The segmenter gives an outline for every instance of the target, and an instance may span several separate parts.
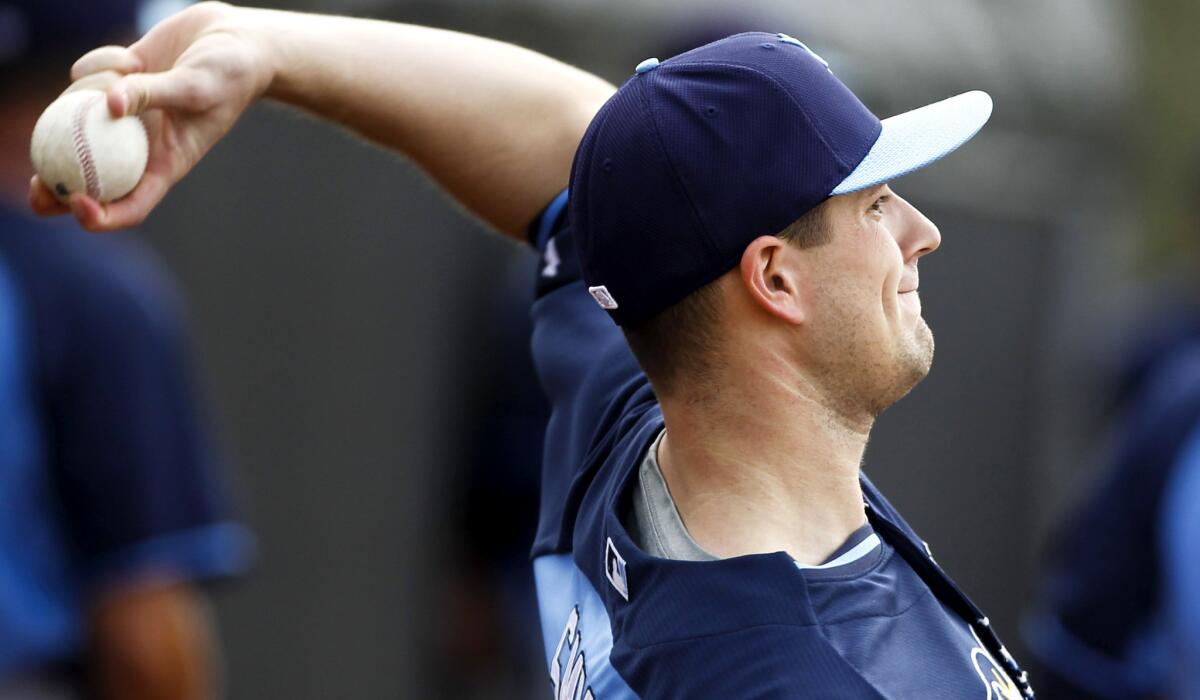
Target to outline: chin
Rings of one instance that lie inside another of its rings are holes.
[[[918,381],[929,373],[933,359],[935,346],[933,334],[923,318],[919,318],[911,340],[911,357],[913,365],[920,368],[920,375]]]
[[[934,351],[934,339],[931,331],[924,321],[920,320],[912,335],[908,337],[897,353],[894,377],[893,381],[886,391],[882,391],[875,411],[876,415],[905,396],[923,379],[927,376],[931,368]]]

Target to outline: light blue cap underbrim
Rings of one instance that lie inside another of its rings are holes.
[[[882,130],[876,142],[858,166],[831,192],[831,196],[851,193],[882,184],[931,164],[953,151],[971,139],[988,120],[992,111],[992,99],[986,92],[971,91],[907,112],[882,120]]]

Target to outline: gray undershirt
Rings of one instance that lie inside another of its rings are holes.
[[[639,469],[638,482],[634,491],[630,535],[642,550],[657,558],[685,561],[712,561],[719,558],[704,550],[690,535],[683,522],[663,476],[657,457],[658,447],[666,431],[661,431],[650,447]]]
[[[631,513],[626,518],[626,525],[633,540],[647,554],[659,558],[681,561],[713,561],[720,558],[702,548],[691,536],[683,522],[663,476],[657,456],[658,449],[666,430],[660,432],[649,448],[639,468],[638,481],[633,493]],[[862,559],[880,548],[880,540],[870,527],[866,525],[858,531],[824,564],[812,566],[797,564],[800,569],[827,569],[845,566]]]

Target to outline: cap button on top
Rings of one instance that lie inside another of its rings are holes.
[[[659,59],[655,58],[649,58],[642,61],[636,66],[635,71],[638,74],[646,73],[658,67],[660,63]]]

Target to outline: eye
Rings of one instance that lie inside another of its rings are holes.
[[[883,214],[883,205],[888,201],[890,197],[886,195],[879,197],[872,203],[868,209],[869,212],[879,214]]]

